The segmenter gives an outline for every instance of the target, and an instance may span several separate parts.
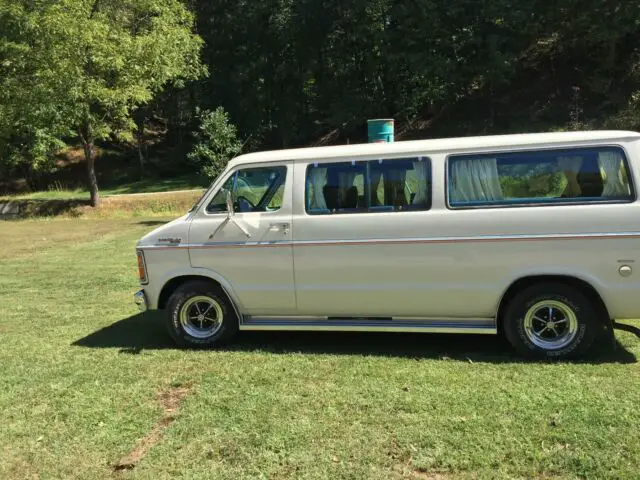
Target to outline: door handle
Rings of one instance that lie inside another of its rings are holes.
[[[282,232],[285,234],[287,234],[291,225],[288,223],[271,223],[270,226],[269,231],[276,232]]]

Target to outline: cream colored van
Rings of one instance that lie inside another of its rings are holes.
[[[298,149],[248,154],[235,158],[189,212],[143,237],[137,245],[141,287],[135,298],[141,309],[164,309],[171,336],[182,345],[218,345],[230,340],[240,330],[308,330],[503,334],[521,354],[561,358],[585,354],[601,339],[611,338],[614,320],[640,318],[640,208],[635,187],[640,183],[640,133],[619,131],[593,131],[458,138]]]

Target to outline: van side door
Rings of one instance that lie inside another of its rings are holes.
[[[291,233],[293,162],[276,162],[251,165],[239,165],[227,174],[219,189],[207,199],[192,221],[190,229],[189,244],[190,259],[192,267],[205,269],[224,279],[229,285],[237,299],[242,313],[248,315],[293,314],[296,308],[294,284]],[[234,211],[230,217],[226,204],[226,191],[231,191]]]
[[[385,158],[369,160],[326,160],[296,167],[296,182],[294,219],[295,227],[294,259],[298,308],[299,315],[344,317],[433,316],[443,293],[433,286],[443,262],[439,258],[437,246],[418,242],[413,239],[437,232],[437,217],[431,212],[432,182],[431,162],[429,158],[417,156],[410,158]]]

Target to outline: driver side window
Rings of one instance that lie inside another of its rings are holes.
[[[226,191],[231,190],[234,207],[236,213],[274,211],[281,207],[284,189],[287,168],[283,166],[276,167],[253,168],[241,169],[231,175],[214,197],[207,207],[207,213],[213,213],[226,212]]]

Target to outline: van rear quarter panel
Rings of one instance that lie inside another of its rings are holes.
[[[469,234],[468,227],[479,235],[505,235],[505,240],[490,240],[473,243],[474,282],[479,282],[483,274],[501,294],[516,280],[527,276],[556,274],[576,277],[590,283],[603,299],[611,317],[619,319],[640,317],[640,254],[640,204],[637,198],[640,181],[640,144],[637,140],[618,144],[625,150],[636,195],[634,202],[615,204],[595,204],[467,210],[448,210],[442,226],[454,236]],[[627,277],[620,276],[619,269],[623,265],[630,265],[634,273]],[[554,240],[555,234],[564,237]],[[494,310],[499,302],[494,300]]]
[[[565,275],[582,279],[590,284],[600,293],[612,318],[631,318],[640,316],[640,298],[635,294],[640,286],[640,265],[636,265],[640,243],[640,205],[631,204],[501,209],[483,215],[478,211],[455,211],[443,218],[439,226],[453,237],[468,235],[467,227],[477,232],[473,238],[442,243],[441,254],[454,260],[449,273],[442,272],[443,278],[460,276],[467,278],[469,307],[476,305],[483,308],[478,314],[489,312],[495,313],[501,296],[514,281],[524,277],[540,275]],[[637,271],[629,277],[622,277],[618,271],[623,264],[629,264]]]

